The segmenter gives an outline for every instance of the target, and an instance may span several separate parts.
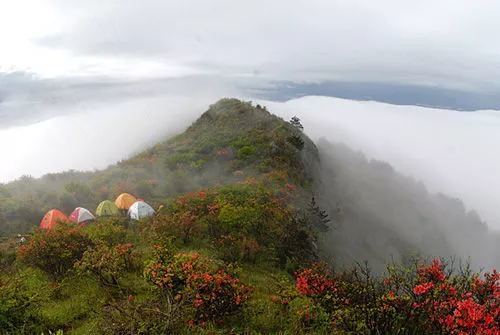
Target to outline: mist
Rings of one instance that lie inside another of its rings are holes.
[[[500,213],[498,209],[500,198],[500,156],[496,152],[496,146],[500,141],[500,114],[496,111],[461,112],[412,106],[400,106],[368,101],[356,101],[325,97],[316,97],[312,96],[293,100],[284,103],[266,102],[270,110],[286,119],[296,115],[301,119],[307,134],[315,141],[324,138],[331,142],[345,144],[354,150],[363,152],[368,158],[384,161],[392,165],[398,172],[422,181],[431,193],[443,193],[451,197],[461,199],[465,204],[467,210],[476,210],[488,226],[496,230],[500,229]]]
[[[461,201],[442,194],[431,194],[422,182],[398,173],[392,166],[385,162],[367,159],[362,153],[354,151],[343,144],[335,144],[322,139],[318,144],[321,157],[321,174],[317,177],[321,182],[317,195],[324,207],[335,213],[333,227],[323,239],[323,250],[329,259],[334,259],[337,265],[350,265],[356,262],[367,261],[373,269],[379,272],[385,270],[386,264],[393,261],[400,262],[411,257],[442,257],[456,262],[455,266],[469,264],[478,271],[481,267],[494,268],[500,266],[500,232],[490,230],[475,211],[467,210]]]
[[[89,170],[102,169],[111,164],[126,158],[158,142],[181,132],[211,103],[218,98],[213,96],[188,97],[184,96],[165,96],[163,97],[145,97],[126,100],[120,103],[98,105],[88,109],[82,106],[68,107],[58,116],[31,125],[0,129],[0,140],[3,157],[8,158],[9,164],[0,164],[0,182],[6,182],[24,175],[39,177],[47,173],[54,173],[72,169],[79,170]]]

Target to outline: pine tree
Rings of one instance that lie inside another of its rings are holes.
[[[296,116],[295,116],[291,118],[290,123],[291,124],[295,127],[301,131],[303,131],[304,128],[300,121],[300,119]]]

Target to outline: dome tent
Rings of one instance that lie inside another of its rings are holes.
[[[155,214],[154,210],[150,205],[143,201],[137,201],[129,208],[128,213],[131,219],[138,220],[151,216]]]
[[[98,206],[96,210],[96,215],[100,217],[101,216],[116,216],[120,214],[120,213],[117,207],[114,203],[109,200],[106,200],[101,202]]]
[[[115,204],[119,209],[124,210],[128,210],[131,206],[131,205],[137,201],[137,199],[132,195],[128,193],[122,193],[116,198],[115,203]]]
[[[40,223],[40,228],[43,229],[53,229],[56,225],[57,223],[62,222],[68,222],[69,220],[67,216],[59,210],[55,209],[52,209],[45,214]]]
[[[81,207],[77,207],[71,214],[69,217],[70,220],[76,223],[81,223],[93,220],[95,220],[94,216],[90,211],[86,209]]]

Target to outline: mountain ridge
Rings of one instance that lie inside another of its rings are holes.
[[[320,142],[317,147],[303,132],[303,126],[298,118],[285,121],[269,113],[265,107],[233,99],[223,99],[213,105],[184,132],[100,172],[51,174],[38,179],[27,178],[0,187],[0,226],[6,234],[29,231],[21,240],[15,236],[0,242],[0,334],[48,333],[69,334],[364,334],[448,334],[451,326],[465,333],[484,333],[498,329],[496,297],[499,277],[496,271],[481,276],[466,266],[459,266],[448,260],[400,257],[382,271],[392,250],[404,257],[414,249],[449,256],[457,245],[429,248],[442,238],[461,243],[472,236],[466,228],[480,219],[468,216],[462,203],[445,198],[438,202],[420,185],[400,175],[385,163],[371,161],[341,145]],[[90,224],[56,223],[53,229],[34,229],[45,208],[60,207],[67,212],[77,206],[93,207],[102,200],[112,198],[122,192],[131,192],[157,207],[155,215],[136,221],[122,215],[99,217]],[[482,315],[465,326],[457,316],[461,306],[472,304]],[[452,232],[441,227],[452,217],[468,235],[447,236]],[[368,265],[359,265],[360,260],[369,260]]]

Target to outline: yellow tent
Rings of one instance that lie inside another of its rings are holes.
[[[115,201],[115,205],[120,209],[124,210],[128,210],[132,204],[136,202],[137,200],[135,197],[127,193],[122,193],[117,197]]]

